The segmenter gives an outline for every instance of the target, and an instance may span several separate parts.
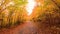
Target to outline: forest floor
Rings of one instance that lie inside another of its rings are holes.
[[[38,24],[31,21],[27,21],[25,22],[24,23],[24,24],[19,25],[14,28],[10,28],[10,29],[7,28],[0,30],[0,34],[39,34],[39,33],[42,34],[40,32],[38,33],[39,29],[38,28]]]

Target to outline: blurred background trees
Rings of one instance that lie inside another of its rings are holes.
[[[44,0],[36,3],[38,3],[37,8],[36,6],[33,13],[35,14],[32,14],[31,18],[32,16],[32,19],[30,19],[36,23],[38,23],[40,28],[47,34],[48,32],[52,34],[53,33],[54,34],[55,31],[55,34],[60,33],[60,1],[58,0]],[[34,16],[33,17],[33,15],[34,15]]]
[[[26,17],[26,13],[27,13],[25,9],[25,5],[27,4],[27,0],[0,0],[0,26],[1,28],[7,26],[5,27],[9,26],[7,27],[11,26],[22,23],[23,22],[27,19],[25,19]]]

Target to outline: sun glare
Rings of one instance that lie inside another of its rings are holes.
[[[36,4],[35,0],[28,0],[28,4],[26,5],[26,9],[28,13],[29,16],[31,13],[32,13],[33,9],[36,5]]]

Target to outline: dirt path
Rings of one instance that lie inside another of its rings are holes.
[[[25,22],[24,24],[20,25],[15,28],[9,29],[5,29],[1,31],[0,30],[0,34],[38,34],[38,28],[37,24],[30,21]]]

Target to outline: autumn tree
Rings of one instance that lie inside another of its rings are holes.
[[[25,10],[25,6],[27,2],[27,0],[0,0],[0,26],[1,28],[7,26],[5,27],[9,26],[13,26],[13,25],[18,23],[19,21],[19,24],[24,21],[24,16],[22,15],[26,13],[26,12],[22,10]]]

